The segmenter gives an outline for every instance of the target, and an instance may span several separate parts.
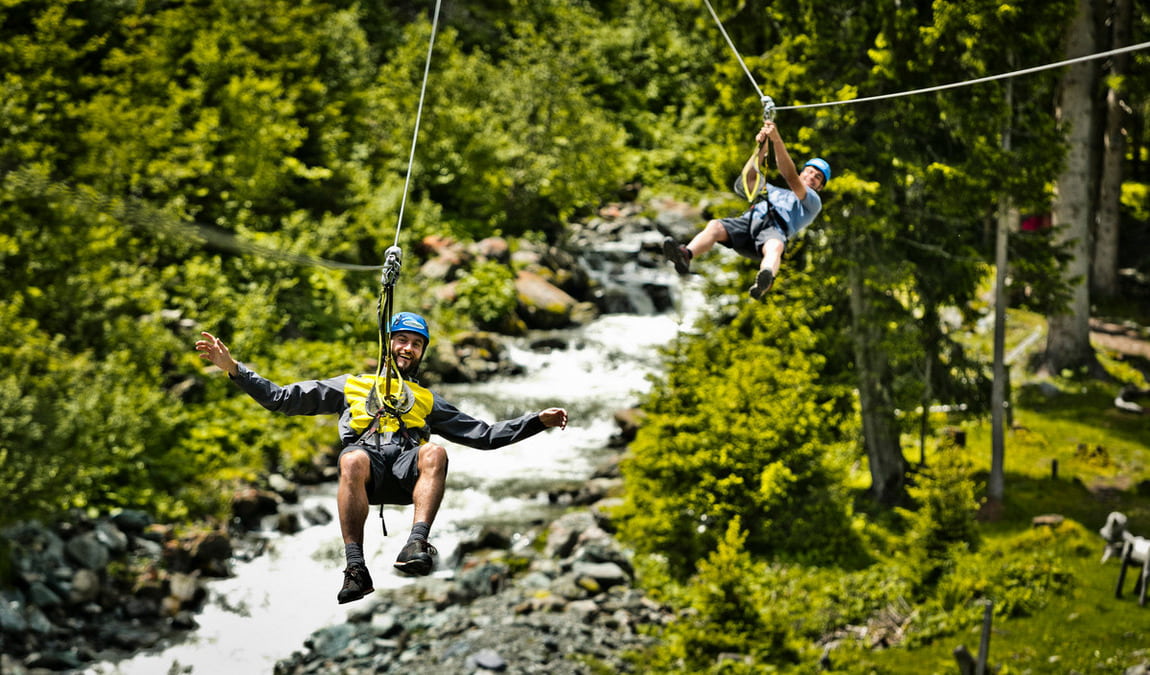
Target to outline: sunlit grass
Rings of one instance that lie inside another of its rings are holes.
[[[1000,675],[1027,673],[1122,673],[1127,667],[1146,661],[1150,639],[1150,606],[1140,608],[1134,590],[1134,570],[1128,570],[1122,598],[1114,598],[1119,568],[1114,559],[1100,565],[1101,542],[1093,549],[1083,546],[1080,538],[1071,535],[1057,545],[1059,558],[1075,576],[1072,588],[1068,593],[1051,597],[1044,608],[1031,616],[1019,619],[994,618],[991,625],[988,660]],[[839,672],[901,675],[950,675],[959,671],[952,651],[962,644],[974,655],[978,655],[982,626],[976,626],[967,631],[939,640],[928,646],[912,650],[898,649],[863,651],[853,649],[841,655]]]
[[[1150,606],[1139,607],[1135,590],[1136,569],[1128,569],[1122,598],[1114,597],[1120,568],[1115,558],[1100,564],[1104,543],[1098,531],[1112,510],[1127,514],[1131,532],[1150,537],[1150,417],[1119,411],[1113,399],[1123,385],[1147,387],[1146,377],[1125,358],[1101,351],[1098,357],[1113,378],[1110,382],[1038,377],[1024,370],[1022,354],[1014,371],[1012,423],[1004,434],[1005,503],[997,519],[979,523],[985,547],[1007,546],[1033,527],[1035,516],[1057,514],[1066,519],[1067,526],[1060,529],[1055,549],[1057,558],[1074,577],[1070,592],[1049,596],[1044,610],[1023,618],[994,618],[988,659],[1001,675],[1020,673],[1122,672],[1132,665],[1150,662]],[[852,645],[838,654],[840,672],[920,675],[958,672],[953,650],[960,644],[977,655],[981,634],[980,626],[915,649],[864,650]],[[992,436],[990,419],[967,420],[932,418],[934,429],[949,425],[965,432],[965,452],[983,487],[990,469]],[[1018,312],[1008,324],[1007,352],[1044,327],[1039,317]],[[968,346],[979,352],[991,350],[990,333],[971,334]],[[916,440],[905,451],[912,465],[920,459]],[[928,466],[938,444],[937,437],[927,440],[926,457]],[[1033,341],[1027,352],[1043,349],[1043,340]]]

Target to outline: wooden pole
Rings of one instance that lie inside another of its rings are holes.
[[[976,664],[975,675],[986,675],[989,652],[990,635],[992,622],[993,604],[992,600],[985,600],[984,618],[978,658]]]

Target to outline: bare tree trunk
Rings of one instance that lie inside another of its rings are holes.
[[[1106,94],[1106,127],[1103,139],[1103,152],[1098,199],[1097,225],[1092,270],[1092,294],[1106,299],[1117,294],[1120,199],[1125,148],[1124,125],[1127,105],[1122,92],[1111,85]],[[1129,41],[1132,4],[1130,0],[1114,0],[1114,10],[1111,20],[1111,49],[1125,47]],[[1126,75],[1130,58],[1125,53],[1113,57],[1110,73],[1112,78]]]
[[[856,363],[864,438],[872,481],[872,495],[877,502],[889,506],[899,504],[903,499],[907,465],[899,443],[899,434],[890,389],[886,382],[887,370],[887,356],[880,346],[881,333],[868,318],[869,313],[861,267],[856,263],[849,270],[850,302],[852,314],[852,333]]]
[[[1010,196],[1006,193],[1000,198],[999,211],[997,221],[995,255],[996,266],[992,401],[992,444],[991,467],[987,487],[987,499],[991,512],[997,512],[1004,502],[1005,490],[1005,426],[1004,422],[1005,408],[1008,395],[1005,361],[1005,344],[1007,309],[1006,283],[1008,260],[1008,244],[1012,221],[1018,220],[1012,213]],[[1007,116],[1002,135],[1002,147],[1005,153],[1010,154],[1012,142],[1013,83],[1008,81],[1005,86],[1005,104]]]
[[[1068,150],[1065,168],[1056,181],[1052,218],[1058,243],[1067,243],[1072,257],[1063,271],[1063,278],[1071,287],[1071,300],[1066,310],[1048,316],[1048,337],[1045,356],[1045,367],[1052,372],[1096,366],[1096,362],[1089,338],[1090,295],[1089,290],[1093,180],[1091,167],[1096,69],[1093,61],[1067,66],[1062,80],[1060,98],[1056,113],[1067,136]],[[1091,0],[1078,0],[1076,15],[1068,31],[1066,53],[1071,58],[1092,53],[1095,49],[1093,4]]]

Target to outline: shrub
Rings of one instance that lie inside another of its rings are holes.
[[[782,308],[748,305],[729,325],[701,324],[708,340],[676,340],[667,356],[666,381],[655,388],[643,408],[649,414],[621,467],[629,489],[619,513],[623,532],[641,552],[664,554],[671,574],[682,580],[694,573],[696,563],[714,550],[732,519],[740,518],[750,554],[857,566],[867,555],[851,527],[850,510],[838,469],[830,461],[840,428],[834,403],[819,386],[817,375],[822,359],[814,350],[815,338],[807,327],[788,320]]]
[[[504,265],[490,260],[473,265],[469,273],[459,281],[456,288],[457,297],[455,308],[471,318],[478,327],[485,329],[493,329],[516,309],[517,299],[512,272]]]
[[[754,560],[745,549],[747,535],[742,529],[740,520],[737,516],[730,522],[713,553],[699,564],[697,573],[683,589],[681,600],[690,610],[683,618],[671,625],[663,636],[661,645],[645,656],[645,669],[670,672],[755,672],[754,664],[795,663],[799,651],[793,646],[789,624],[792,618],[771,599],[770,577],[765,564]],[[724,656],[736,657],[725,661]]]

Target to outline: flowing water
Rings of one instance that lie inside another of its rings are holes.
[[[494,451],[480,451],[447,443],[450,460],[447,493],[430,538],[447,562],[461,541],[482,524],[500,524],[517,528],[558,513],[547,497],[548,487],[587,479],[611,453],[607,443],[616,430],[613,412],[634,405],[650,385],[647,376],[658,367],[657,349],[693,322],[701,298],[696,282],[659,277],[676,288],[678,309],[668,314],[608,314],[583,327],[561,332],[568,348],[546,352],[530,351],[526,339],[510,346],[512,360],[526,367],[523,375],[473,384],[436,387],[462,410],[489,421],[554,406],[567,408],[570,422],[565,430],[551,429],[518,444]],[[318,628],[344,622],[356,603],[340,606],[334,599],[342,582],[343,548],[337,520],[328,524],[309,527],[294,535],[271,535],[266,552],[250,562],[236,562],[233,577],[208,582],[209,600],[196,618],[200,626],[179,643],[114,663],[100,663],[86,672],[95,675],[178,673],[231,674],[271,673],[276,662],[301,649],[306,638]],[[413,582],[393,572],[391,565],[405,541],[411,522],[411,507],[386,507],[383,512],[391,536],[381,536],[377,506],[368,518],[365,552],[376,590],[397,587]],[[301,498],[308,506],[322,506],[335,516],[334,484],[308,490]]]

